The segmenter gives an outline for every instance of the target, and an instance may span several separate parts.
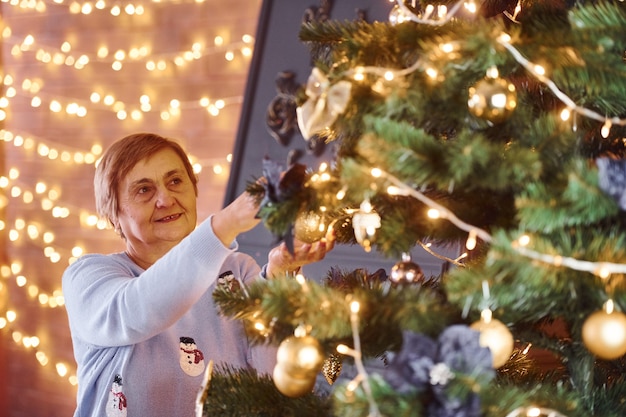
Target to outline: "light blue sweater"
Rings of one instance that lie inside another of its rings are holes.
[[[84,255],[67,269],[63,277],[63,288],[76,361],[78,365],[78,388],[76,417],[195,417],[195,401],[210,359],[217,365],[226,363],[235,367],[252,367],[263,373],[271,373],[275,364],[275,348],[249,345],[242,323],[220,316],[211,295],[216,285],[242,285],[260,278],[260,268],[250,256],[236,252],[236,241],[231,248],[225,248],[213,233],[209,218],[197,227],[190,235],[147,270],[140,268],[123,253],[107,255]]]

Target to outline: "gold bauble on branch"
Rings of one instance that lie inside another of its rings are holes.
[[[277,364],[273,371],[273,380],[276,387],[283,395],[294,398],[302,396],[312,392],[316,381],[316,373],[301,375],[293,375],[285,365]]]
[[[582,328],[582,338],[585,345],[589,351],[601,359],[610,360],[614,360],[626,354],[626,316],[621,312],[612,310],[605,308],[590,315],[585,321]]]
[[[277,351],[277,364],[282,366],[292,375],[307,375],[312,373],[316,374],[320,371],[325,358],[323,350],[319,342],[314,337],[306,335],[307,336],[291,336],[282,341]]]
[[[324,220],[324,216],[318,213],[311,211],[299,214],[294,223],[294,236],[299,240],[306,243],[313,243],[318,241],[325,237],[327,230],[327,226]]]
[[[478,82],[469,89],[468,107],[470,112],[477,117],[495,123],[500,123],[506,120],[513,112],[517,105],[517,95],[515,86],[511,83],[504,79],[496,77],[486,77]]]
[[[298,336],[291,336],[282,341],[277,351],[277,363],[273,371],[273,378],[276,388],[285,395],[291,397],[296,397],[304,395],[312,390],[316,380],[317,375],[321,369],[325,358],[323,350],[319,342],[314,337],[307,335],[302,335]]]
[[[514,338],[508,327],[499,320],[488,317],[483,316],[480,320],[473,323],[470,327],[480,332],[480,337],[479,342],[481,346],[489,348],[491,352],[494,368],[498,368],[504,365],[510,358],[514,348]]]

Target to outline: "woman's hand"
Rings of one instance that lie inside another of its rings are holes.
[[[294,239],[294,254],[290,253],[284,242],[270,251],[268,257],[268,263],[266,271],[266,278],[270,279],[276,277],[287,274],[298,273],[302,266],[322,260],[328,252],[334,248],[335,241],[333,228],[329,228],[326,236],[319,241],[312,243],[307,243]]]
[[[254,197],[253,197],[245,191],[226,207],[213,215],[212,222],[212,226],[215,234],[222,242],[225,246],[229,246],[239,234],[252,229],[261,221],[256,216],[259,208]]]

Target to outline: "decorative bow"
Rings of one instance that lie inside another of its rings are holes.
[[[312,72],[308,79],[305,92],[309,99],[301,106],[296,109],[298,125],[303,136],[307,140],[317,133],[322,131],[330,126],[337,119],[338,115],[344,112],[349,101],[352,84],[347,81],[340,81],[331,86],[327,77],[317,68],[313,68]]]
[[[480,333],[464,325],[452,325],[444,330],[436,341],[424,335],[407,331],[403,332],[403,345],[399,352],[391,354],[389,365],[383,375],[388,384],[401,393],[417,392],[427,394],[431,399],[428,403],[428,415],[435,417],[472,417],[480,415],[479,387],[483,388],[495,377],[490,350],[479,343]],[[448,389],[451,384],[455,384],[457,389]]]

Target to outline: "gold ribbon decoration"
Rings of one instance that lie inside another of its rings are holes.
[[[351,88],[352,84],[347,81],[340,81],[331,86],[327,77],[317,68],[313,68],[312,72],[308,79],[305,92],[309,99],[301,106],[296,109],[298,125],[305,140],[310,139],[313,135],[326,129],[337,119],[338,115],[344,112],[350,99]]]

